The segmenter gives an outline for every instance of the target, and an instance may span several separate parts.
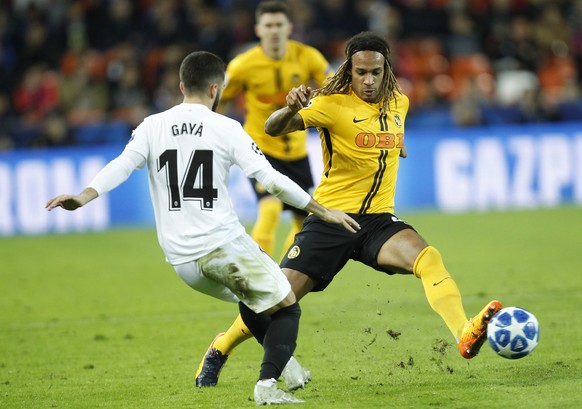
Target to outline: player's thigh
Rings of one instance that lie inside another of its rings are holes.
[[[424,239],[413,229],[404,229],[399,231],[385,241],[378,252],[377,261],[378,265],[384,268],[397,273],[412,273],[414,264],[420,252],[428,245]]]
[[[173,266],[176,272],[186,284],[195,290],[223,301],[232,302],[236,303],[240,299],[231,290],[222,283],[209,279],[202,274],[197,261],[193,261]]]
[[[224,244],[207,255],[199,259],[200,266],[203,276],[222,284],[230,289],[243,302],[255,312],[262,312],[278,304],[288,296],[291,290],[291,286],[280,268],[274,260],[265,253],[249,235],[243,234]]]
[[[311,285],[310,291],[323,291],[331,282],[336,275],[340,271],[350,258],[357,244],[358,236],[345,230],[341,226],[325,222],[314,215],[310,215],[304,221],[302,230],[295,235],[295,239],[290,249],[284,256],[280,264],[289,277],[287,270],[294,271],[294,277],[290,278],[296,297],[301,298],[304,286]]]

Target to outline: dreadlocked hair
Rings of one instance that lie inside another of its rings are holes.
[[[391,52],[390,47],[384,39],[376,34],[371,32],[361,32],[348,40],[345,49],[346,60],[341,64],[333,76],[328,79],[322,88],[316,90],[315,95],[348,94],[351,90],[351,75],[352,63],[351,59],[354,54],[360,51],[374,51],[380,53],[384,58],[384,75],[382,79],[383,87],[380,91],[380,96],[382,103],[381,111],[384,113],[388,111],[390,106],[390,101],[396,97],[396,93],[402,93],[392,69],[392,65],[389,59]]]

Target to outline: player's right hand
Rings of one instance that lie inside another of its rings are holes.
[[[311,98],[312,92],[312,88],[303,84],[298,87],[294,88],[290,90],[286,97],[286,101],[288,106],[292,111],[296,112],[305,107],[308,103]]]
[[[45,207],[49,212],[56,207],[60,207],[66,210],[70,210],[71,211],[83,206],[98,196],[98,194],[96,190],[90,187],[86,187],[79,195],[60,195],[53,198],[48,201]]]
[[[57,207],[60,207],[66,210],[71,210],[69,211],[75,210],[84,205],[81,201],[78,196],[70,195],[60,195],[53,198],[48,201],[45,207],[49,211]]]

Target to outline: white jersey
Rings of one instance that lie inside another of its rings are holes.
[[[185,263],[199,258],[245,232],[232,205],[227,189],[231,165],[237,164],[247,176],[253,175],[279,187],[289,188],[288,181],[281,181],[281,175],[273,169],[256,144],[237,121],[214,112],[204,105],[183,103],[164,112],[147,117],[135,130],[123,153],[100,172],[90,185],[100,194],[113,188],[127,178],[133,169],[148,165],[150,193],[154,209],[158,239],[168,261],[174,265]],[[126,174],[115,176],[123,180],[110,181],[112,175],[107,175],[107,167],[114,168],[117,174],[124,173],[112,165],[116,160],[125,158],[131,165]],[[311,196],[296,191],[292,185],[293,198],[301,208],[306,206]]]

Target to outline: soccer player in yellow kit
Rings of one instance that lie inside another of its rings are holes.
[[[399,157],[404,155],[404,126],[409,104],[407,97],[400,92],[389,61],[390,50],[385,40],[373,33],[365,32],[352,37],[346,45],[346,60],[323,88],[315,91],[304,85],[292,89],[286,97],[287,106],[273,113],[265,124],[266,131],[273,136],[299,129],[316,127],[321,137],[324,166],[322,179],[314,194],[315,198],[326,206],[336,207],[351,215],[361,225],[361,231],[350,237],[314,215],[308,216],[281,264],[297,298],[301,299],[307,292],[324,290],[350,258],[388,274],[412,274],[421,280],[429,304],[441,317],[457,341],[459,352],[464,358],[471,359],[477,354],[486,338],[486,328],[491,317],[503,307],[498,300],[490,301],[473,319],[468,319],[464,311],[459,290],[445,267],[439,251],[427,243],[413,227],[394,215],[394,199]]]
[[[273,138],[264,132],[264,123],[271,113],[286,105],[285,98],[289,89],[304,84],[314,83],[321,86],[329,72],[329,64],[323,55],[313,47],[289,39],[292,29],[287,5],[279,1],[267,1],[259,4],[256,10],[256,35],[260,40],[260,44],[237,56],[227,66],[227,84],[224,90],[222,100],[231,100],[239,95],[244,94],[245,112],[244,129],[250,134],[274,168],[289,177],[307,191],[313,189],[313,179],[308,158],[307,145],[307,131],[301,130],[287,133],[278,138]],[[251,235],[268,254],[279,260],[274,253],[275,234],[281,213],[284,209],[293,212],[290,232],[285,243],[285,249],[290,245],[295,235],[301,228],[304,219],[307,214],[302,210],[289,207],[268,192],[255,180],[251,180],[258,199],[258,215]]]

